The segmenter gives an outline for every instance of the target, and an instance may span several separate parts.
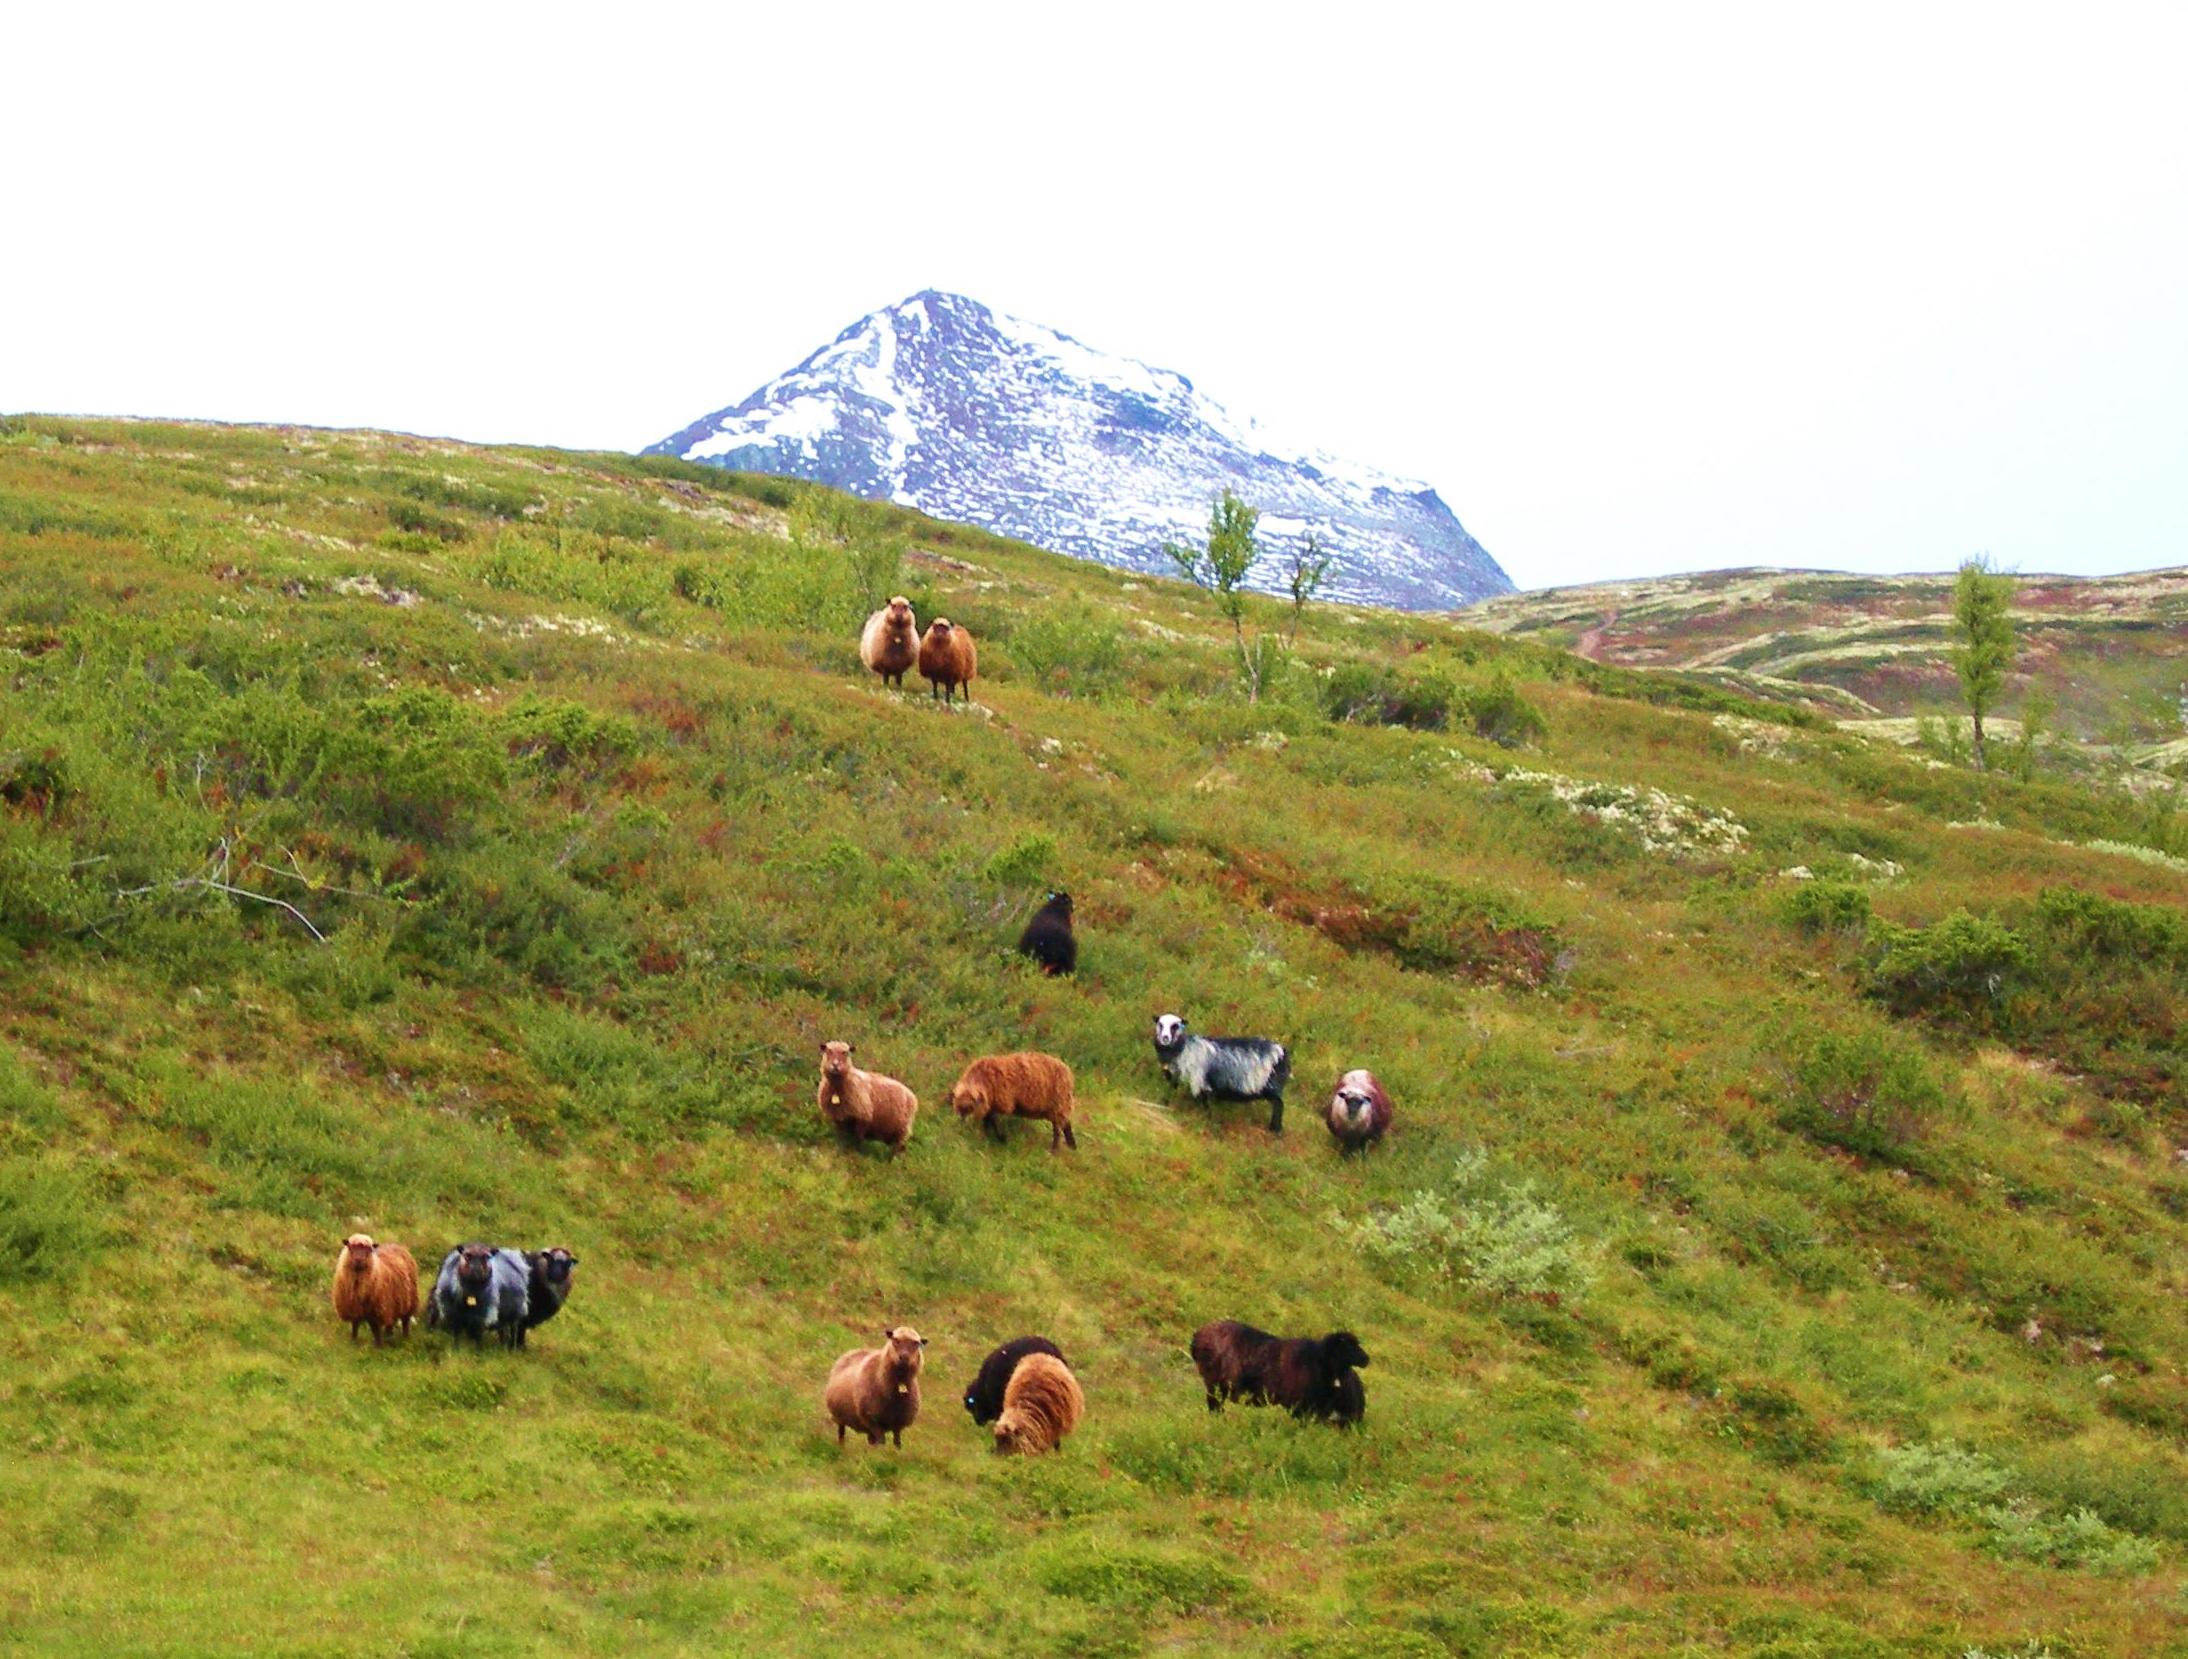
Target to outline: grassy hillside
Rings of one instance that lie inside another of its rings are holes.
[[[655,462],[350,433],[24,419],[0,423],[0,1445],[0,1647],[51,1654],[1019,1653],[2077,1655],[2179,1652],[2188,1533],[2180,1040],[2188,955],[2177,821],[2129,797],[1925,766],[1794,711],[1417,616],[1313,609],[1258,706],[1238,695],[1227,636],[1201,596],[802,487]],[[338,1240],[358,1226],[432,1256],[464,1237],[571,1246],[583,1260],[570,1304],[523,1355],[350,1344],[324,1299]],[[1372,1356],[1361,1432],[1203,1408],[1185,1340],[1222,1315],[1296,1333],[1352,1327]],[[1085,1381],[1088,1422],[1054,1459],[998,1461],[955,1403],[989,1345],[1028,1330],[1057,1338]],[[1272,1142],[1257,1110],[1168,1105],[1147,1041],[1159,1011],[1293,1043],[1292,1131]],[[986,1145],[941,1105],[966,1057],[1025,1044],[1064,1055],[1081,1079],[1081,1149]],[[969,709],[877,690],[851,645],[870,595],[898,588],[975,630],[985,670]],[[926,1410],[901,1452],[837,1447],[818,1406],[830,1359],[901,1321],[930,1337]],[[812,1106],[817,1044],[839,1036],[923,1096],[904,1156],[834,1146]],[[1388,1143],[1340,1161],[1313,1110],[1340,1070],[1365,1063],[1398,1102]],[[1042,980],[1007,947],[1048,884],[1078,899],[1081,976]]]
[[[1950,660],[1950,576],[1873,577],[1826,573],[1744,570],[1550,590],[1495,599],[1467,612],[1469,623],[1515,637],[1565,645],[1603,662],[1681,670],[1766,698],[1812,707],[1857,729],[1907,739],[1914,716],[1957,716],[1962,705]],[[2044,726],[2075,744],[2058,759],[2100,762],[2101,768],[2176,770],[2188,760],[2188,569],[2105,578],[2016,577],[2014,606],[2022,647],[2004,701],[2008,723],[2032,690],[2051,699]]]

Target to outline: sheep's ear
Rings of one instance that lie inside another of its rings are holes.
[[[928,1345],[928,1339],[922,1337],[918,1345],[923,1348]]]

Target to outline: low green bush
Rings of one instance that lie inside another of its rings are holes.
[[[1997,1009],[2034,963],[2026,938],[2009,927],[1962,909],[1923,930],[1879,924],[1871,928],[1871,953],[1864,966],[1863,989],[1894,1012],[1903,1015],[1951,1015],[1987,1029],[1994,1022]]]
[[[1790,924],[1807,933],[1821,935],[1859,935],[1867,929],[1873,912],[1870,897],[1863,888],[1844,882],[1815,880],[1800,883],[1784,895],[1779,911]]]
[[[1890,1030],[1861,1029],[1818,1032],[1797,1049],[1788,1065],[1780,1125],[1821,1143],[1876,1157],[1898,1159],[1946,1105],[1946,1096],[1918,1047]]]

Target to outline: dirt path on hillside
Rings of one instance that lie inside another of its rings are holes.
[[[1575,646],[1576,653],[1589,660],[1599,660],[1606,631],[1616,623],[1621,613],[1616,608],[1602,615],[1597,625],[1588,629],[1581,634]]]

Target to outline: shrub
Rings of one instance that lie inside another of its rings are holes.
[[[1817,880],[1800,883],[1783,897],[1780,910],[1789,923],[1807,933],[1857,935],[1867,930],[1873,909],[1867,891],[1844,882]]]
[[[1442,731],[1448,729],[1459,694],[1447,677],[1406,676],[1385,665],[1355,662],[1337,665],[1322,683],[1323,711],[1336,722],[1404,727],[1415,730]]]
[[[2012,1480],[2008,1471],[1980,1453],[1944,1442],[1906,1445],[1887,1449],[1878,1454],[1879,1472],[1868,1484],[1868,1494],[1880,1507],[1902,1514],[1970,1516],[2004,1498]]]
[[[1053,693],[1091,695],[1107,689],[1115,682],[1122,659],[1122,636],[1117,626],[1083,604],[1051,608],[1012,628],[1007,640],[1009,656],[1032,684]]]
[[[1507,749],[1535,745],[1547,735],[1547,723],[1541,714],[1523,699],[1507,677],[1500,672],[1485,686],[1466,690],[1462,701],[1463,713],[1477,736]]]
[[[2140,1574],[2156,1566],[2157,1548],[2153,1541],[2113,1529],[2091,1509],[2079,1508],[2054,1518],[2025,1505],[1993,1505],[1982,1513],[1990,1534],[1985,1543],[1992,1552],[2010,1559],[2035,1561],[2062,1568],[2080,1568],[2107,1574]]]
[[[2047,888],[2038,895],[2038,910],[2044,930],[2055,940],[2104,959],[2160,958],[2188,967],[2188,916],[2170,908],[2111,900],[2074,888]]]
[[[2020,934],[1990,919],[1959,909],[1925,930],[1881,925],[1871,930],[1873,952],[1862,975],[1865,991],[1900,1015],[1955,1014],[1987,1027],[1994,1011],[2033,962],[2027,942]]]
[[[1825,1031],[1816,1035],[1790,1064],[1789,1097],[1780,1117],[1780,1125],[1827,1144],[1872,1156],[1895,1157],[1945,1105],[1946,1097],[1920,1052],[1891,1032],[1867,1029],[1844,1033]]]
[[[1536,1196],[1532,1181],[1509,1182],[1490,1174],[1488,1154],[1473,1147],[1457,1157],[1447,1190],[1419,1190],[1408,1202],[1354,1222],[1334,1212],[1328,1219],[1338,1232],[1369,1255],[1388,1262],[1418,1264],[1440,1278],[1455,1278],[1498,1296],[1561,1301],[1578,1299],[1594,1280],[1594,1256],[1556,1206]]]

